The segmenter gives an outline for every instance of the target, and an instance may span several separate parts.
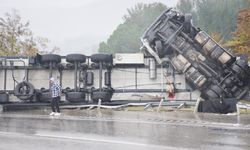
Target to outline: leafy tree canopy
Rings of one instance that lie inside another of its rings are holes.
[[[111,35],[108,39],[107,42],[101,42],[99,45],[99,51],[102,52],[112,53],[117,52],[128,53],[135,52],[139,52],[140,46],[140,38],[146,29],[161,13],[163,11],[167,8],[164,4],[160,3],[156,3],[148,4],[139,3],[134,7],[127,10],[127,15],[123,16],[124,23],[120,24],[117,28]]]
[[[227,41],[225,45],[230,48],[233,49],[236,54],[248,54],[246,55],[250,56],[250,20],[250,8],[248,8],[240,11],[237,19],[237,30],[234,32],[234,36],[231,40]]]
[[[250,0],[179,0],[178,5],[177,3],[177,8],[184,13],[191,13],[194,18],[194,23],[210,34],[214,39],[237,54],[248,54],[249,57],[250,55],[250,7],[249,9],[250,4]]]
[[[0,17],[0,56],[16,56],[20,55],[25,56],[29,56],[34,55],[39,52],[42,53],[48,53],[47,49],[48,47],[47,45],[49,41],[47,38],[38,37],[34,37],[32,32],[30,28],[29,27],[29,22],[22,22],[22,20],[20,16],[16,10],[13,10],[12,13],[6,13],[4,17]]]
[[[234,32],[236,28],[236,21],[237,15],[239,11],[240,10],[244,8],[249,7],[249,3],[248,0],[179,0],[179,1],[176,7],[179,10],[184,13],[191,13],[193,17],[194,24],[198,26],[202,29],[209,33],[210,35],[214,33],[213,32],[217,34],[221,34],[223,39],[230,39],[232,36],[232,32]]]

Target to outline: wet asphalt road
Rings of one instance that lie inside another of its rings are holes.
[[[135,112],[100,110],[102,111],[92,110],[63,110],[63,115],[59,117],[48,117],[48,110],[39,110],[35,111],[24,111],[4,113],[0,114],[0,150],[78,150],[82,149],[91,150],[142,150],[183,149],[232,149],[239,150],[243,149],[250,150],[250,115],[242,115],[238,116],[234,115],[202,114],[196,115],[192,113],[174,112],[167,113],[145,112]]]

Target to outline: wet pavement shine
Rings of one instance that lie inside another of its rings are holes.
[[[245,114],[237,115],[201,114],[197,114],[186,112],[162,112],[158,113],[154,112],[132,111],[92,110],[63,110],[61,117],[52,117],[48,116],[50,110],[42,109],[40,110],[33,110],[10,112],[5,112],[0,114],[0,150],[90,150],[157,150],[180,149],[224,149],[233,150],[250,149],[250,115]]]

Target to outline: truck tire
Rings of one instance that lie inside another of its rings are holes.
[[[248,78],[247,74],[246,73],[243,69],[244,68],[241,68],[238,64],[234,63],[232,66],[232,70],[238,75],[238,77],[244,80]]]
[[[73,90],[69,88],[71,87],[67,87],[65,88],[66,92],[69,92]]]
[[[212,90],[211,89],[207,91],[206,94],[206,95],[209,99],[214,98],[219,98],[219,95]]]
[[[82,63],[86,62],[86,56],[81,54],[70,54],[66,56],[66,61],[70,63],[72,63],[77,62]]]
[[[24,100],[30,100],[34,95],[34,87],[31,83],[24,81],[19,83],[18,83],[14,89],[14,95],[18,97],[19,99]]]
[[[43,86],[40,90],[42,92],[49,92],[49,89],[45,89]]]
[[[51,102],[52,97],[52,93],[46,90],[46,91],[40,93],[38,97],[38,101],[41,102],[47,103]]]
[[[245,71],[245,74],[246,72],[249,77],[250,73],[250,70],[248,65],[247,62],[242,59],[240,59],[235,62],[239,67]]]
[[[66,100],[73,103],[76,102],[85,102],[86,100],[86,93],[84,92],[67,92],[66,94],[65,92]]]
[[[44,54],[46,55],[41,55],[41,63],[47,63],[51,62],[56,63],[60,63],[61,61],[61,56],[60,55],[52,54]]]
[[[212,97],[212,99],[216,98],[220,98],[220,96],[222,93],[223,92],[221,88],[217,85],[212,85],[209,90],[207,90],[206,94],[210,100]]]
[[[98,102],[99,98],[100,99],[104,102],[110,102],[111,100],[111,94],[109,92],[101,91],[102,92],[98,91],[93,91],[91,94],[91,98],[94,102]]]
[[[223,91],[218,85],[213,85],[212,87],[211,85],[211,90],[212,90],[219,95],[221,95]]]
[[[212,51],[210,57],[211,55],[211,58],[217,61],[218,61],[218,59],[222,54],[224,52],[223,49],[218,46],[219,47],[217,47]]]
[[[93,54],[91,57],[91,61],[96,63],[103,62],[108,63],[112,63],[113,62],[113,58],[112,54]]]
[[[232,66],[232,70],[237,74],[243,71],[242,68],[237,65],[238,64],[233,64]]]

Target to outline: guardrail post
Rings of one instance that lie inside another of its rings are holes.
[[[193,112],[196,113],[198,112],[198,108],[201,100],[201,97],[198,97],[198,98],[195,105],[194,110]]]
[[[157,112],[159,112],[161,107],[164,100],[164,98],[162,98],[157,109]]]
[[[98,111],[100,111],[101,105],[102,100],[100,98],[98,102],[98,108],[97,106]]]

